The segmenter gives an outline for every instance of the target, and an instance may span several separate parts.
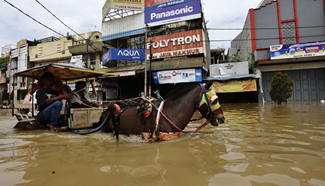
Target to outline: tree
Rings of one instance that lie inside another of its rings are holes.
[[[293,92],[293,81],[289,78],[287,74],[279,72],[275,74],[273,78],[271,87],[270,96],[273,101],[279,104],[280,104],[283,102],[287,102],[287,99],[291,97]]]
[[[0,68],[3,68],[7,66],[9,60],[6,58],[1,58],[0,56]]]

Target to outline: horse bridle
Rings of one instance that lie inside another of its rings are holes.
[[[206,101],[208,108],[208,113],[207,115],[212,112],[211,107],[210,101],[209,101],[206,90],[205,89],[204,84],[200,84],[201,92],[201,96],[199,101],[196,107],[197,107],[198,111],[200,109],[200,105],[202,101],[203,95],[204,97],[206,100]]]

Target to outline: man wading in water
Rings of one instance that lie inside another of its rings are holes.
[[[67,94],[59,95],[55,90],[55,78],[52,73],[47,72],[42,75],[41,79],[42,83],[42,87],[37,91],[36,95],[37,103],[39,110],[39,114],[37,115],[37,119],[41,124],[46,125],[50,130],[51,131],[61,131],[66,129],[66,127],[63,127],[59,128],[59,116],[63,105],[61,100],[67,99],[71,99],[72,95],[71,94]]]

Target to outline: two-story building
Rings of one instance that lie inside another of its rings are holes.
[[[98,31],[94,32],[85,33],[78,35],[69,35],[66,37],[57,38],[55,37],[49,37],[35,41],[38,43],[36,45],[29,48],[29,59],[32,67],[37,66],[53,63],[66,63],[75,64],[75,65],[97,70],[101,68],[101,57],[103,45],[102,40],[102,34]]]
[[[27,93],[28,85],[29,83],[27,78],[14,76],[15,73],[26,70],[30,67],[29,64],[29,59],[28,55],[30,46],[34,45],[34,42],[26,40],[22,40],[17,43],[16,48],[12,49],[11,48],[9,62],[7,68],[7,77],[9,78],[8,87],[8,91],[10,94],[14,92],[15,96],[14,95],[15,100],[20,100],[24,99],[24,98]]]
[[[291,100],[300,101],[318,101],[325,98],[325,25],[325,5],[323,0],[314,0],[310,1],[302,0],[263,0],[257,8],[249,10],[243,30],[231,43],[230,56],[238,56],[243,61],[250,61],[253,56],[262,74],[262,95],[266,101],[271,101],[269,94],[271,87],[271,82],[274,74],[281,71],[287,73],[294,82],[294,91]]]

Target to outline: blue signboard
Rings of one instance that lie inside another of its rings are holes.
[[[192,1],[185,2],[183,3],[156,9],[150,9],[145,11],[145,23],[149,26],[156,26],[178,22],[195,19],[200,18],[201,18],[201,5],[200,0],[190,0]]]
[[[154,79],[155,84],[172,84],[179,83],[198,82],[202,82],[202,69],[186,69],[182,70],[178,70],[164,71],[155,72],[152,74]]]
[[[321,56],[325,56],[325,41],[318,41],[318,42],[298,43],[298,44],[278,45],[274,45],[270,46],[270,50],[271,60],[282,59],[295,58],[308,57]]]
[[[102,57],[102,65],[104,65],[108,63],[109,61],[118,60],[137,60],[144,61],[145,59],[145,49],[121,49],[113,48],[108,50]]]

